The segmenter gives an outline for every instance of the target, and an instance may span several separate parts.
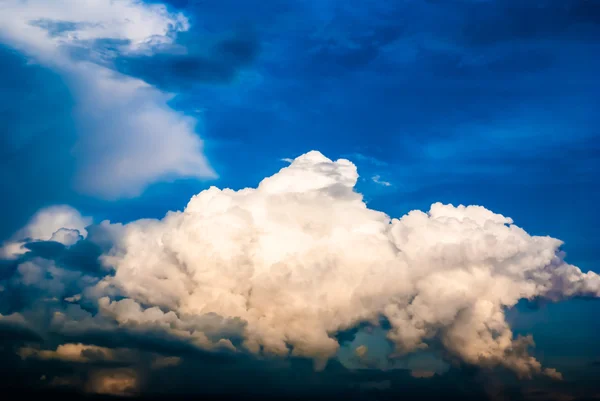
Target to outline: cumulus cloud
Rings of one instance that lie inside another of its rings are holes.
[[[172,43],[177,32],[187,30],[190,25],[183,14],[169,12],[165,5],[145,3],[133,0],[64,0],[49,2],[42,0],[7,0],[0,3],[0,40],[30,57],[35,61],[62,74],[77,100],[74,111],[79,135],[73,151],[78,166],[75,185],[82,192],[107,198],[137,195],[149,184],[157,180],[178,177],[211,177],[215,176],[202,152],[202,142],[195,132],[197,121],[171,109],[167,102],[173,97],[140,80],[115,72],[111,65],[115,55],[151,54],[158,48]],[[112,44],[110,52],[100,45],[107,42]]]
[[[510,219],[479,206],[455,206],[436,203],[426,212],[415,210],[397,219],[369,208],[354,188],[358,178],[357,168],[348,160],[333,161],[315,151],[300,156],[256,187],[237,191],[212,187],[194,196],[183,211],[169,212],[162,220],[146,219],[123,225],[101,223],[112,245],[101,255],[102,264],[112,272],[101,280],[82,284],[76,302],[96,306],[85,311],[76,304],[53,315],[50,326],[57,332],[83,333],[87,330],[126,330],[139,336],[166,336],[199,349],[279,357],[296,356],[312,359],[319,370],[336,355],[339,345],[335,334],[361,326],[377,326],[386,321],[388,340],[394,344],[396,356],[428,348],[433,343],[443,346],[446,357],[484,368],[504,366],[524,378],[542,374],[560,380],[560,373],[544,366],[527,351],[534,345],[532,337],[514,335],[505,319],[505,311],[522,299],[545,297],[556,301],[570,296],[600,296],[600,276],[565,263],[559,239],[529,235]],[[30,284],[48,279],[25,270]],[[355,350],[358,357],[368,355],[366,345]]]
[[[448,351],[467,363],[483,366],[503,365],[526,377],[545,371],[526,349],[533,344],[529,337],[515,338],[504,318],[504,308],[514,306],[520,299],[544,296],[554,299],[580,295],[597,296],[600,292],[600,278],[593,272],[585,273],[564,261],[560,252],[561,241],[548,237],[530,236],[510,219],[479,206],[458,206],[434,204],[428,212],[413,211],[399,219],[391,219],[383,213],[368,208],[354,188],[358,175],[354,165],[346,160],[331,161],[318,152],[309,152],[258,185],[257,189],[221,190],[213,187],[193,197],[183,212],[170,213],[162,220],[142,220],[124,226],[122,240],[103,261],[116,271],[97,286],[105,291],[111,289],[139,305],[155,305],[183,316],[213,313],[226,317],[237,317],[246,322],[243,347],[256,353],[310,357],[322,366],[339,349],[333,334],[366,321],[375,324],[382,315],[392,324],[388,336],[401,354],[425,348],[430,339],[439,338]],[[117,318],[128,316],[115,310]]]

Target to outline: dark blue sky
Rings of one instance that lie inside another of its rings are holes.
[[[204,141],[204,152],[218,179],[169,177],[152,180],[139,195],[107,199],[82,192],[73,184],[77,171],[73,148],[82,126],[72,116],[78,101],[66,73],[48,64],[31,62],[30,55],[0,34],[0,179],[3,183],[0,236],[5,240],[40,207],[66,203],[99,220],[126,222],[144,217],[161,217],[169,210],[181,210],[192,196],[211,185],[234,188],[252,187],[287,164],[280,159],[295,157],[315,148],[330,158],[346,157],[356,163],[361,178],[357,186],[371,206],[396,218],[413,209],[427,210],[432,203],[477,204],[513,218],[516,224],[533,234],[551,236],[563,240],[568,262],[587,270],[600,271],[600,112],[600,0],[412,0],[335,1],[263,0],[257,3],[234,0],[167,0],[170,11],[181,11],[190,19],[190,30],[178,34],[174,45],[152,54],[120,54],[103,63],[111,69],[141,79],[157,88],[175,94],[168,104],[179,113],[199,119],[195,131]],[[600,359],[597,337],[598,302],[574,301],[533,310],[525,306],[512,318],[515,329],[534,333],[539,355],[558,367],[576,354],[588,363]],[[73,60],[84,62],[110,53],[119,42],[98,40],[70,49]],[[567,356],[552,351],[559,342],[571,344]],[[73,28],[52,25],[60,33]]]

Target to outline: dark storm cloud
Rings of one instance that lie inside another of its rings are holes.
[[[207,52],[197,51],[193,49],[185,51],[185,54],[159,53],[151,56],[131,57],[123,57],[116,60],[116,68],[123,73],[141,78],[147,82],[166,90],[183,91],[198,83],[227,83],[232,81],[237,75],[240,70],[250,65],[255,60],[259,53],[259,43],[256,36],[251,32],[245,31],[238,33],[232,37],[220,40],[213,44]]]
[[[111,272],[103,268],[99,261],[99,257],[102,252],[100,246],[88,240],[82,240],[71,246],[66,246],[60,243],[52,241],[38,241],[26,243],[24,247],[27,251],[13,260],[2,260],[2,271],[0,275],[0,283],[4,289],[0,293],[0,313],[6,314],[31,309],[41,313],[46,310],[49,314],[66,302],[62,298],[71,297],[78,294]]]
[[[111,348],[125,348],[156,353],[164,355],[179,356],[206,361],[206,363],[216,365],[228,363],[233,363],[236,359],[231,353],[225,352],[211,352],[201,350],[191,344],[160,330],[152,329],[140,330],[120,328],[112,328],[108,327],[104,329],[94,329],[94,328],[71,332],[67,331],[61,332],[61,337],[65,342],[91,344],[102,347]]]
[[[19,263],[39,257],[48,260],[52,260],[57,264],[66,269],[77,271],[96,276],[105,276],[108,272],[103,268],[98,259],[102,253],[102,249],[95,243],[89,240],[82,240],[71,246],[66,246],[61,243],[52,241],[37,241],[28,243],[24,245],[29,251],[20,258]]]
[[[26,324],[13,315],[9,315],[0,317],[0,338],[2,338],[2,345],[6,346],[10,344],[13,345],[17,343],[36,342],[42,341],[42,337],[35,331]]]
[[[146,391],[150,394],[168,394],[172,396],[191,394],[227,394],[233,397],[250,397],[295,399],[348,399],[352,400],[391,399],[401,396],[405,399],[418,395],[420,400],[438,399],[443,394],[447,397],[464,397],[463,399],[475,399],[484,392],[470,376],[458,371],[449,373],[447,378],[440,377],[423,380],[418,380],[411,377],[408,370],[396,370],[385,372],[373,370],[348,370],[335,360],[331,361],[323,372],[314,373],[311,362],[293,358],[285,363],[269,360],[262,360],[240,358],[233,364],[226,364],[213,367],[192,359],[186,359],[182,364],[170,369],[151,374]],[[223,379],[227,381],[227,386],[223,386]],[[193,379],[201,376],[202,380]]]
[[[534,0],[530,1],[510,0],[500,1],[459,1],[437,2],[438,6],[444,3],[446,7],[458,6],[463,8],[466,22],[461,33],[463,38],[468,44],[476,46],[483,46],[495,44],[503,41],[541,39],[572,39],[580,37],[582,33],[591,38],[598,38],[600,34],[600,2],[596,0],[574,0],[570,1],[550,0]]]

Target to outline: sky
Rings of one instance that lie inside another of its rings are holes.
[[[0,199],[0,333],[4,332],[0,386],[18,388],[26,382],[41,390],[127,395],[228,393],[234,383],[239,394],[382,397],[410,394],[425,400],[449,393],[463,399],[591,399],[600,395],[595,379],[600,373],[599,319],[600,271],[600,186],[600,0],[260,0],[0,0],[0,177],[6,189]]]

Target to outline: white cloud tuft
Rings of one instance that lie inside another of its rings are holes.
[[[380,175],[375,175],[372,177],[372,181],[377,184],[382,186],[389,187],[392,185],[390,182],[382,180]]]

